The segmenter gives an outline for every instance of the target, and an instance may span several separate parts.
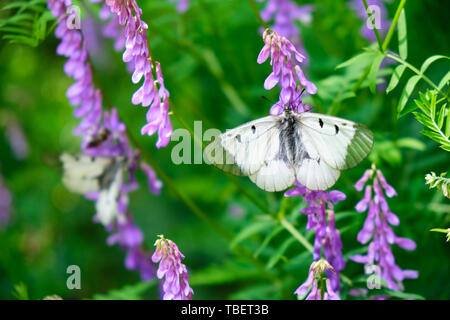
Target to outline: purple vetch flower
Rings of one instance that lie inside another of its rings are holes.
[[[300,298],[304,298],[306,296],[305,300],[340,300],[340,298],[333,289],[330,279],[336,272],[335,270],[325,259],[321,258],[321,259],[313,262],[310,267],[307,279],[302,285],[298,287],[294,294]]]
[[[375,25],[381,36],[389,30],[391,22],[387,17],[387,10],[385,6],[385,2],[390,2],[386,0],[367,0],[367,2],[369,9],[372,9],[372,13],[375,19]],[[376,38],[371,21],[364,5],[363,1],[359,0],[351,0],[348,5],[354,10],[356,14],[364,23],[361,29],[361,35],[365,38],[370,42],[376,41]]]
[[[181,259],[184,259],[184,255],[179,250],[176,244],[172,241],[168,239],[165,239],[163,235],[159,235],[159,239],[155,243],[156,249],[152,257],[152,261],[155,263],[160,263],[156,274],[159,279],[165,278],[163,285],[164,300],[192,300],[193,290],[189,285],[187,269],[185,265],[181,263]]]
[[[263,35],[263,39],[265,43],[256,61],[260,64],[266,61],[270,57],[270,63],[273,69],[272,73],[267,77],[264,84],[264,88],[268,90],[272,89],[275,85],[280,84],[281,90],[278,102],[273,105],[270,111],[271,114],[276,115],[282,113],[285,106],[289,105],[294,112],[303,112],[309,110],[309,106],[302,104],[301,96],[304,89],[310,94],[315,94],[317,90],[316,86],[311,82],[307,80],[303,72],[300,67],[299,63],[303,62],[304,57],[287,38],[279,35],[268,28]]]
[[[0,176],[0,227],[4,227],[7,226],[10,220],[11,216],[11,209],[12,197],[11,193],[6,187],[3,183],[3,179],[1,175]]]
[[[315,233],[315,237],[313,255],[313,260],[319,260],[322,255],[322,248],[324,258],[331,264],[335,271],[330,277],[331,282],[334,290],[340,291],[339,276],[339,272],[344,269],[346,263],[343,257],[342,250],[342,244],[340,234],[335,225],[335,215],[333,207],[337,202],[346,199],[345,194],[336,190],[328,191],[311,191],[296,181],[295,183],[296,187],[285,192],[284,196],[288,197],[302,195],[308,206],[299,211],[308,216],[308,220],[306,228],[308,231],[314,229]]]
[[[385,196],[392,197],[397,195],[395,189],[387,183],[385,178],[381,172],[373,164],[372,169],[366,171],[361,180],[354,186],[357,190],[361,191],[365,184],[371,179],[373,185],[366,185],[364,197],[354,208],[359,212],[369,211],[363,226],[356,238],[360,243],[365,244],[369,243],[367,254],[351,256],[350,259],[358,263],[362,263],[368,266],[376,266],[380,271],[378,276],[386,281],[388,289],[397,290],[403,290],[402,281],[407,278],[418,278],[418,272],[413,270],[403,270],[395,264],[395,260],[390,246],[394,244],[406,250],[413,250],[417,247],[413,240],[396,236],[390,225],[399,225],[399,218],[390,209],[386,200]]]
[[[304,63],[307,63],[307,55],[302,43],[300,36],[300,31],[297,22],[300,22],[304,24],[309,24],[312,20],[313,5],[306,5],[298,6],[293,0],[268,0],[266,7],[261,12],[262,19],[267,22],[273,19],[273,23],[271,29],[280,35],[285,37],[290,40],[303,55],[305,59]]]
[[[106,4],[117,17],[120,25],[125,26],[125,45],[126,49],[123,55],[123,62],[134,62],[134,71],[132,77],[132,82],[136,84],[143,78],[143,85],[132,95],[132,103],[146,107],[150,106],[146,116],[147,123],[141,130],[141,134],[153,135],[154,133],[158,132],[157,148],[166,146],[169,142],[173,131],[169,115],[169,91],[165,88],[160,63],[156,61],[152,61],[150,54],[146,32],[148,28],[147,24],[141,20],[142,11],[138,6],[135,0],[124,1],[120,0],[106,0]],[[153,71],[156,73],[156,82],[154,78]]]
[[[64,71],[76,81],[67,91],[67,96],[71,104],[76,107],[74,114],[76,118],[82,118],[79,124],[74,130],[74,134],[82,137],[81,147],[83,154],[95,157],[102,157],[117,158],[123,167],[115,169],[113,182],[107,190],[103,189],[97,192],[86,194],[86,198],[96,201],[97,214],[94,220],[102,222],[111,234],[107,241],[111,245],[117,243],[128,252],[124,263],[128,269],[140,272],[142,280],[147,280],[153,276],[153,266],[150,261],[150,254],[142,249],[143,235],[141,230],[134,224],[132,216],[128,209],[129,198],[128,194],[138,188],[135,173],[140,166],[149,177],[151,168],[141,162],[139,156],[139,150],[134,150],[130,144],[127,136],[125,124],[120,121],[115,107],[107,111],[103,110],[101,91],[93,86],[92,72],[85,41],[80,30],[71,28],[66,14],[72,5],[71,0],[48,0],[48,7],[59,22],[54,35],[62,41],[57,48],[57,54],[69,57],[64,67]],[[161,188],[161,183],[153,173],[154,189]],[[114,192],[107,192],[113,196],[109,198],[102,196],[112,187]],[[108,205],[103,205],[106,198]]]
[[[178,3],[176,8],[179,13],[183,13],[188,10],[189,6],[189,4],[190,0],[168,0],[171,2],[176,2]]]
[[[75,28],[70,28],[69,18],[66,14],[72,5],[72,0],[49,0],[47,4],[54,17],[58,19],[58,24],[55,30],[55,34],[56,38],[61,39],[61,43],[57,46],[57,54],[69,58],[63,67],[66,74],[74,79],[75,83],[69,87],[66,94],[70,102],[73,106],[77,107],[74,113],[75,117],[82,118],[85,123],[88,121],[90,126],[101,119],[97,116],[101,111],[101,103],[98,90],[94,87],[91,67],[88,61],[88,55],[85,42],[80,30]]]

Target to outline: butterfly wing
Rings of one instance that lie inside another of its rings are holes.
[[[253,121],[249,122],[233,129],[229,130],[215,138],[205,149],[205,154],[206,158],[209,162],[223,171],[237,175],[250,175],[257,171],[262,165],[265,159],[265,155],[269,139],[267,138],[275,133],[276,125],[276,116],[269,116]]]
[[[260,188],[267,191],[278,191],[283,190],[292,185],[295,179],[295,173],[293,168],[290,164],[285,162],[280,156],[280,133],[278,125],[279,121],[279,116],[269,116],[245,124],[221,134],[210,144],[205,149],[205,154],[209,162],[221,169],[227,172],[237,175],[246,175]]]
[[[114,219],[118,214],[118,200],[123,177],[123,171],[118,167],[112,174],[113,178],[108,188],[102,189],[100,190],[98,199],[96,203],[97,216],[100,222],[104,225],[109,225]]]
[[[72,155],[67,153],[63,153],[60,158],[63,164],[63,168],[64,172],[63,177],[63,183],[71,192],[82,194],[97,191],[102,187],[103,181],[101,178],[104,174],[107,168],[113,164],[113,158],[101,157],[93,157],[85,155]]]
[[[332,168],[340,170],[346,170],[354,167],[362,161],[371,151],[373,144],[373,134],[366,126],[344,119],[331,116],[308,112],[296,115],[299,122],[302,133],[308,141],[311,149],[317,151],[319,158]]]

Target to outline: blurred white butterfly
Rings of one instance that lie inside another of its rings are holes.
[[[63,153],[60,158],[63,163],[63,167],[64,171],[63,180],[64,185],[72,192],[80,194],[84,194],[94,192],[100,192],[96,204],[97,216],[102,224],[107,225],[114,221],[118,214],[117,204],[123,177],[123,172],[127,161],[122,157],[103,157],[83,155],[74,155]]]
[[[230,130],[216,137],[205,149],[205,156],[208,161],[222,170],[236,175],[247,176],[260,188],[267,191],[281,191],[291,186],[297,180],[311,190],[325,190],[334,185],[340,175],[340,171],[352,168],[361,162],[371,151],[373,144],[373,133],[365,126],[341,118],[309,112],[294,113],[287,107],[282,114],[277,116],[272,115],[252,121]]]

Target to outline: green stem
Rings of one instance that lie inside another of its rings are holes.
[[[396,10],[393,20],[381,48],[381,52],[385,53],[388,47],[393,35],[397,25],[400,14],[406,2],[406,0],[401,0],[400,4],[399,5]],[[371,65],[369,65],[364,71],[364,72],[355,84],[352,89],[353,92],[356,92],[365,80],[369,74],[370,73]]]
[[[285,218],[281,218],[280,221],[281,225],[288,231],[290,232],[292,236],[300,242],[308,251],[312,253],[313,251],[313,247],[304,236],[300,234],[290,222]]]
[[[383,51],[382,52],[386,51],[391,40],[396,27],[398,22],[398,20],[406,2],[406,0],[401,0],[401,1],[398,7],[397,8],[392,22],[382,46]]]
[[[382,44],[379,32],[375,25],[375,21],[373,15],[371,11],[369,11],[369,8],[366,0],[362,0],[365,7],[367,13],[371,21],[374,32],[378,43],[379,48],[382,53],[384,53],[383,44]]]
[[[269,26],[262,18],[259,11],[257,6],[254,0],[248,0],[248,2],[250,5],[255,15],[257,20],[258,20],[258,23],[266,29],[270,28],[269,27]]]

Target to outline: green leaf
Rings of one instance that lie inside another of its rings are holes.
[[[447,104],[442,105],[440,110],[438,114],[438,117],[437,124],[440,129],[442,129],[446,114],[447,114],[447,110],[446,105]]]
[[[386,90],[386,93],[388,93],[394,89],[397,85],[402,75],[406,68],[406,66],[402,64],[400,64],[395,68],[392,76],[388,86]]]
[[[400,98],[399,103],[397,108],[399,116],[400,117],[404,115],[413,110],[414,109],[412,109],[407,112],[402,112],[404,108],[416,85],[420,79],[420,75],[414,75],[409,79],[404,88]]]
[[[289,247],[292,244],[296,241],[296,239],[292,237],[290,237],[283,242],[276,252],[276,253],[272,255],[266,266],[267,269],[270,269],[274,267],[277,262],[281,259],[284,253]]]
[[[258,221],[247,226],[239,232],[231,242],[230,244],[230,248],[233,248],[242,241],[260,232],[269,228],[273,227],[275,222],[272,220],[264,220],[262,221]]]
[[[29,300],[28,288],[27,287],[23,282],[21,282],[15,285],[14,286],[14,290],[12,293],[15,298],[19,300]]]
[[[369,82],[369,87],[372,93],[375,93],[376,87],[376,81],[379,68],[384,58],[384,56],[383,54],[379,54],[379,55],[375,57],[371,65],[370,71],[368,76]]]
[[[444,58],[449,59],[450,59],[450,57],[449,57],[442,55],[434,55],[425,60],[421,67],[420,71],[421,73],[425,73],[425,72],[430,65],[437,60]]]
[[[447,112],[447,118],[445,130],[445,135],[448,137],[450,137],[450,107],[449,110]]]
[[[143,293],[158,283],[157,279],[155,279],[145,282],[140,282],[136,284],[131,285],[127,285],[123,287],[118,289],[114,289],[105,294],[94,294],[93,299],[96,300],[138,300],[142,299]]]
[[[397,146],[401,148],[407,148],[423,151],[426,149],[426,145],[418,139],[406,137],[397,140]]]
[[[285,229],[281,226],[276,227],[271,233],[268,234],[264,240],[261,245],[258,249],[254,254],[254,257],[258,257],[262,250],[264,250],[273,238],[277,235],[282,231]]]
[[[406,20],[405,11],[406,10],[402,9],[398,21],[398,37],[399,53],[400,57],[404,60],[406,60],[408,54],[407,37],[407,33]]]
[[[383,289],[382,291],[386,292],[384,293],[390,296],[402,299],[411,299],[420,300],[424,300],[426,299],[422,296],[417,294],[404,292],[402,291],[396,291],[389,289]]]
[[[367,58],[375,56],[377,52],[373,50],[369,50],[371,51],[365,51],[361,53],[360,53],[353,57],[338,65],[335,69],[339,69],[344,68],[355,63],[360,60],[367,59]]]
[[[441,80],[438,86],[439,89],[442,89],[450,80],[450,71],[446,73],[446,74]]]
[[[260,271],[252,266],[251,265],[241,264],[231,261],[225,261],[224,263],[211,265],[199,270],[193,270],[189,277],[189,283],[193,286],[208,285],[229,284],[234,282],[238,282],[243,280],[254,279],[259,279],[261,275]]]

